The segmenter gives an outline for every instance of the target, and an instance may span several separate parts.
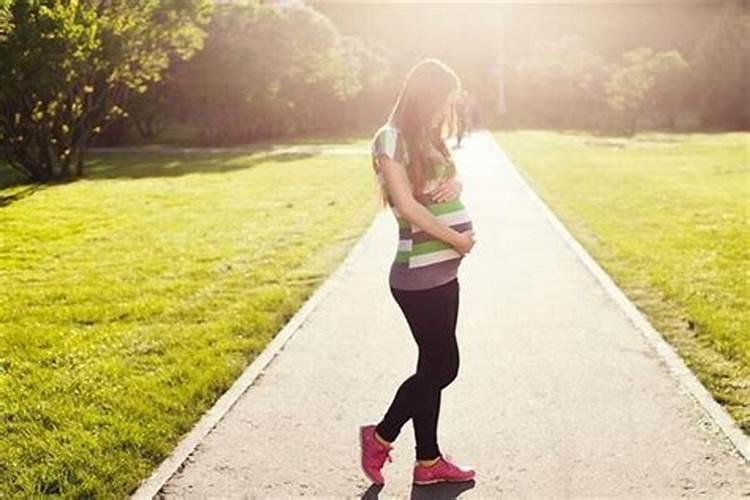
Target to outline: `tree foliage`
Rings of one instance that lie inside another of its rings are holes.
[[[620,81],[635,77],[636,69],[622,70],[622,54],[644,46],[657,52],[680,52],[690,70],[675,70],[659,77],[641,108],[638,126],[689,126],[695,129],[748,129],[750,125],[750,49],[750,17],[747,0],[723,0],[710,2],[653,2],[634,8],[626,2],[596,2],[548,8],[530,2],[462,3],[390,3],[314,2],[343,32],[382,44],[394,74],[384,85],[392,89],[416,60],[427,55],[438,57],[457,70],[465,87],[480,99],[484,124],[496,126],[575,127],[603,130],[622,126],[626,113],[611,108],[605,86],[614,72],[620,71]]]
[[[696,83],[693,101],[698,106],[708,125],[717,126],[723,123],[746,129],[750,126],[750,13],[747,2],[743,4],[740,0],[726,1],[723,8],[714,21],[707,28],[707,33],[698,41],[692,63],[690,78]]]
[[[387,71],[387,63],[356,39],[341,35],[328,18],[308,6],[300,5],[282,6],[247,3],[242,5],[226,5],[218,7],[208,29],[209,34],[204,49],[189,61],[175,67],[173,93],[178,117],[199,129],[204,143],[218,144],[253,140],[314,130],[326,130],[342,113],[332,111],[370,88],[377,86]]]
[[[0,0],[0,42],[6,39],[7,35],[11,28],[12,24],[11,25],[10,6],[10,0]]]
[[[593,114],[603,100],[602,83],[606,72],[603,58],[592,49],[581,37],[569,35],[553,40],[544,40],[533,43],[527,55],[520,59],[514,69],[514,94],[517,104],[547,123],[554,123],[568,125],[582,125],[580,118]]]
[[[675,76],[682,74],[688,65],[678,51],[666,51],[655,53],[651,48],[641,47],[623,54],[621,65],[614,66],[609,79],[606,83],[607,100],[611,108],[623,118],[626,135],[632,135],[636,132],[638,119],[647,103],[653,102],[656,94],[656,89],[663,88],[666,81],[676,82]]]
[[[7,21],[11,26],[0,44],[0,138],[10,165],[34,180],[41,181],[83,174],[84,156],[92,137],[116,117],[124,113],[124,107],[130,94],[145,92],[150,83],[158,80],[172,58],[187,59],[202,45],[203,32],[200,27],[208,21],[211,3],[206,0],[23,0],[9,2]]]

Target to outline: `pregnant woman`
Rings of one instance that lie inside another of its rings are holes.
[[[381,470],[403,425],[412,419],[416,444],[416,458],[413,471],[413,484],[430,484],[445,481],[466,481],[474,478],[474,470],[454,463],[449,455],[442,453],[438,445],[437,430],[442,390],[457,377],[459,356],[456,334],[459,300],[458,268],[461,261],[474,245],[473,228],[469,213],[459,198],[462,184],[456,179],[457,171],[444,137],[445,124],[451,109],[452,100],[460,90],[460,82],[454,71],[437,59],[425,59],[416,64],[407,74],[387,123],[376,132],[372,145],[372,164],[380,184],[382,207],[390,206],[399,228],[398,248],[390,268],[389,283],[391,293],[404,315],[419,351],[416,372],[405,380],[397,390],[390,406],[379,423],[360,426],[361,467],[370,480],[378,484],[384,484]]]

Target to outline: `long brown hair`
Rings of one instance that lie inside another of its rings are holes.
[[[388,120],[390,124],[397,128],[404,141],[408,158],[407,170],[413,193],[415,197],[421,194],[427,179],[433,177],[433,167],[435,160],[430,153],[428,146],[432,145],[443,156],[442,160],[447,166],[445,178],[455,177],[456,171],[452,156],[443,136],[448,115],[443,115],[437,124],[433,123],[435,117],[448,100],[461,90],[460,80],[454,71],[444,63],[434,58],[427,58],[420,61],[411,68],[406,76]],[[383,189],[381,201],[387,204],[387,194]],[[453,113],[453,106],[449,106],[449,113]]]

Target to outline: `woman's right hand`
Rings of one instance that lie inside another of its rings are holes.
[[[453,245],[455,250],[463,255],[468,254],[471,250],[475,243],[474,234],[474,230],[467,230],[467,231],[459,233],[457,238]]]

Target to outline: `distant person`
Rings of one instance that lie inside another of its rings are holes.
[[[468,94],[464,91],[459,93],[454,102],[454,112],[456,123],[456,147],[460,149],[462,138],[466,134],[467,120],[467,114],[468,112],[467,107],[468,103],[467,100]]]
[[[372,166],[380,184],[382,203],[390,206],[399,228],[398,248],[389,272],[390,292],[406,319],[419,351],[416,372],[403,381],[380,423],[360,426],[361,468],[374,483],[383,484],[382,468],[403,425],[411,419],[414,427],[416,460],[413,469],[413,484],[429,484],[446,481],[469,481],[476,475],[473,469],[455,464],[438,446],[437,429],[442,390],[457,377],[459,365],[459,353],[456,335],[459,301],[458,267],[475,244],[472,219],[460,199],[461,185],[456,179],[456,166],[443,136],[444,125],[450,111],[451,98],[461,87],[455,72],[440,61],[431,58],[420,61],[407,74],[387,123],[378,130],[372,141]],[[388,362],[387,354],[375,352],[376,362]]]
[[[469,132],[474,129],[479,128],[479,104],[475,96],[472,94],[469,99],[468,113],[469,121],[468,130]]]

